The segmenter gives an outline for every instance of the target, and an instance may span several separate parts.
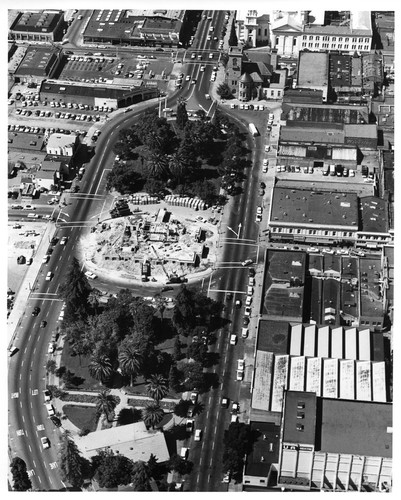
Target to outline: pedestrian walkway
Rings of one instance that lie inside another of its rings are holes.
[[[49,244],[57,229],[53,222],[48,222],[43,233],[42,237],[33,257],[33,261],[26,273],[24,280],[17,292],[14,301],[14,305],[7,322],[8,333],[8,341],[10,345],[14,343],[14,340],[18,333],[18,329],[21,325],[22,320],[25,313],[29,297],[32,291],[34,291],[37,285],[37,277],[39,273],[43,258],[46,254]]]

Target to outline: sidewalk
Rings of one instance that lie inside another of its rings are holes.
[[[50,241],[53,237],[57,229],[54,223],[48,222],[42,236],[41,241],[37,248],[33,258],[33,261],[28,270],[22,283],[15,296],[13,308],[9,316],[7,323],[8,333],[7,331],[9,345],[13,343],[15,338],[18,334],[17,330],[21,323],[25,313],[31,291],[35,290],[38,275],[42,264],[42,260],[46,253]]]

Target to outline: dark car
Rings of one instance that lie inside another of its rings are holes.
[[[228,408],[229,404],[229,398],[223,397],[221,401],[221,406],[224,408]]]
[[[261,181],[260,186],[261,189],[265,189],[266,187],[266,185],[263,181],[262,183]]]
[[[259,191],[259,195],[262,196],[266,193],[265,192],[264,189],[260,189]]]
[[[249,322],[250,322],[249,317],[244,317],[243,320],[243,324],[244,326],[248,326]]]
[[[226,296],[226,300],[232,300],[233,296],[233,293],[229,292],[228,292]]]
[[[164,286],[161,291],[163,292],[170,291],[174,290],[174,288],[170,286]]]
[[[43,321],[45,320],[41,321],[40,326],[41,328],[45,328],[47,325],[47,321]]]
[[[56,427],[60,427],[62,425],[61,421],[58,417],[53,415],[53,416],[50,417],[51,420]]]
[[[58,243],[59,239],[57,237],[53,237],[50,243],[52,246],[56,245]]]
[[[255,269],[252,267],[251,267],[247,270],[249,271],[249,275],[250,277],[254,277],[256,273]]]
[[[32,316],[38,316],[38,315],[40,312],[40,308],[36,306],[36,308],[35,306],[32,312]]]

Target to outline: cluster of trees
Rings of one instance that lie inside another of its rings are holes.
[[[28,475],[25,461],[19,457],[14,457],[11,462],[10,466],[13,479],[13,487],[14,491],[27,491],[31,489],[32,485]]]
[[[172,455],[167,463],[160,464],[155,455],[151,454],[147,462],[143,461],[134,462],[123,455],[115,453],[111,450],[101,450],[89,460],[82,456],[77,446],[67,431],[60,436],[59,462],[62,480],[69,482],[75,488],[81,488],[85,481],[95,479],[101,488],[116,488],[121,485],[133,484],[135,491],[151,491],[151,480],[160,481],[167,472],[173,470],[181,474],[187,474],[192,470],[193,464],[176,455]],[[167,490],[167,484],[163,487]]]
[[[242,479],[242,472],[246,455],[249,454],[252,449],[254,438],[252,434],[250,425],[242,423],[231,423],[228,429],[224,434],[223,468],[224,472],[230,472],[234,480],[241,481]]]
[[[217,137],[218,132],[212,122],[207,120],[204,113],[199,113],[200,119],[196,121],[189,121],[184,102],[178,104],[176,126],[175,130],[165,118],[159,118],[157,112],[152,111],[145,114],[143,120],[129,129],[122,130],[119,135],[119,139],[114,146],[113,150],[120,158],[108,175],[107,184],[107,189],[115,189],[121,193],[131,193],[143,188],[151,194],[163,195],[170,191],[200,197],[209,203],[214,203],[217,197],[215,185],[210,181],[211,175],[210,169],[202,169],[203,162],[214,161],[216,148],[221,147],[213,140]]]

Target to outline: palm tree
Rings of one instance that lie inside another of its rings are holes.
[[[168,162],[166,156],[162,154],[158,153],[150,153],[147,162],[147,170],[149,175],[157,179],[162,179],[167,177],[168,171]]]
[[[166,379],[160,374],[156,374],[151,376],[149,382],[146,387],[148,395],[154,399],[157,403],[167,395],[168,391],[168,387]]]
[[[89,364],[89,372],[92,377],[102,382],[103,383],[109,379],[113,371],[111,362],[109,358],[104,354],[99,354],[97,353],[93,355]]]
[[[114,410],[118,403],[118,400],[116,396],[110,394],[110,390],[103,390],[99,392],[97,397],[96,408],[98,416],[104,414],[108,422],[112,421],[114,416]]]
[[[97,308],[99,304],[99,299],[101,295],[101,292],[98,290],[94,288],[93,288],[88,296],[87,301],[88,304],[93,308],[95,312],[97,312]]]
[[[146,426],[149,427],[151,426],[153,430],[156,425],[160,423],[164,417],[164,410],[160,407],[158,403],[150,403],[142,410],[142,414],[143,420]]]
[[[159,293],[154,296],[154,299],[156,308],[160,313],[161,319],[161,323],[163,323],[163,315],[165,308],[166,310],[165,302],[165,298]]]
[[[118,357],[119,364],[123,373],[124,374],[130,376],[130,384],[132,387],[134,378],[138,375],[141,364],[142,358],[141,352],[137,347],[132,344],[123,344],[120,349]]]

